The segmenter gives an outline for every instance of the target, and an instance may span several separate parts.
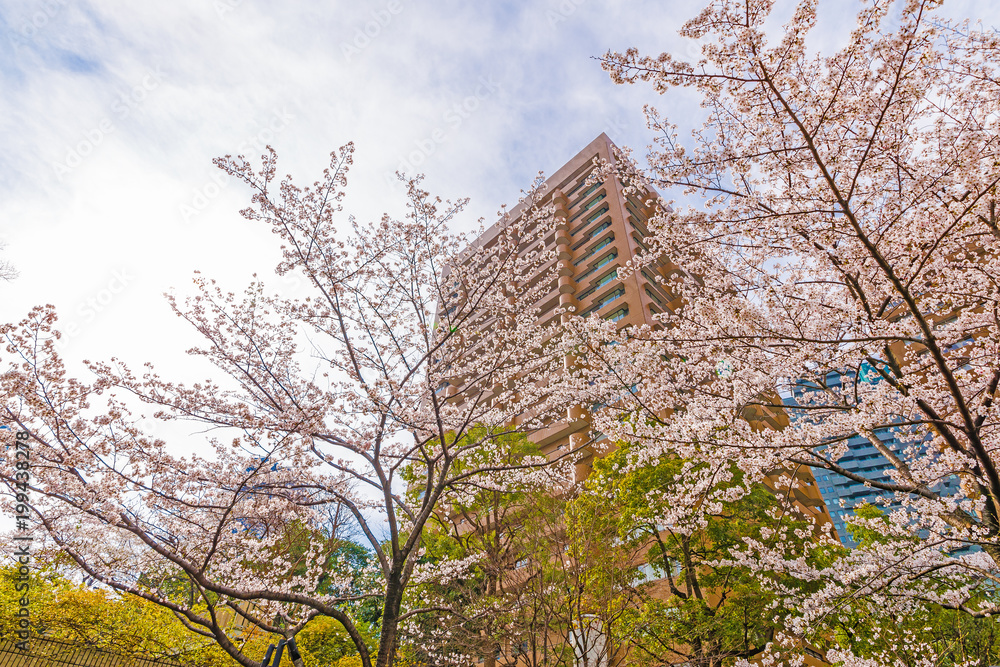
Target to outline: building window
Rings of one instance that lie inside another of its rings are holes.
[[[610,303],[625,295],[625,290],[622,288],[618,288],[604,297],[594,305],[594,310],[600,310]]]
[[[579,196],[578,201],[586,197],[597,190],[604,183],[599,182],[592,185]],[[571,206],[575,205],[575,201]]]
[[[617,322],[627,316],[629,311],[627,306],[619,309],[605,318],[606,319],[612,322]]]
[[[595,289],[602,287],[617,278],[617,267],[609,273],[599,279],[595,285]]]
[[[581,177],[579,181],[566,195],[567,197],[571,196],[581,188],[585,185],[592,172],[591,171]]]
[[[578,283],[591,274],[602,268],[611,262],[615,260],[618,256],[617,252],[612,252],[596,263],[593,267],[575,279]]]
[[[659,575],[651,564],[645,563],[637,568],[637,571],[634,583],[639,584],[658,580],[664,578]]]
[[[605,193],[601,193],[598,197],[595,198],[584,207],[583,211],[587,211],[594,207],[606,197]]]
[[[578,266],[586,261],[591,257],[614,242],[614,236],[612,233],[600,243],[593,248],[585,255],[581,258],[574,261],[574,264]]]
[[[606,213],[610,210],[606,204],[597,211],[588,217],[582,224],[571,231],[571,235],[574,235]],[[575,220],[586,212],[586,209],[580,211],[573,215],[570,221]]]
[[[590,241],[595,236],[611,226],[611,221],[607,220],[588,234],[587,237],[572,246],[572,250],[576,250]]]

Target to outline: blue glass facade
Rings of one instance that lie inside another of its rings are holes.
[[[892,499],[892,493],[877,490],[837,474],[832,474],[819,468],[814,471],[821,494],[826,504],[838,535],[844,544],[853,548],[855,544],[846,528],[845,519],[853,514],[853,508],[866,502],[880,507],[885,511],[890,511],[895,505],[886,506],[879,499]],[[854,436],[848,440],[849,451],[837,462],[840,466],[874,481],[892,482],[887,471],[892,467],[868,439],[862,436]],[[878,433],[880,439],[889,449],[896,450],[897,443],[890,432]]]
[[[839,537],[845,545],[853,548],[858,545],[851,539],[844,520],[854,515],[854,507],[867,503],[874,505],[887,513],[900,507],[893,500],[893,493],[876,489],[838,474],[815,468],[814,473],[822,496]],[[839,466],[872,481],[893,482],[888,473],[893,467],[869,439],[862,435],[854,435],[847,440],[848,450],[837,462]],[[875,435],[889,450],[902,456],[906,443],[901,442],[896,429],[887,428],[876,431]],[[784,399],[785,406],[794,406],[806,391],[814,391],[807,382],[795,387],[793,395]],[[945,495],[958,491],[958,479],[953,477],[942,481],[935,490]],[[836,392],[840,387],[842,378],[848,378],[848,382],[853,382],[853,376],[831,373],[826,378],[827,386]],[[877,382],[879,377],[873,373],[866,374],[862,367],[862,381]],[[801,417],[795,410],[789,410],[792,422]]]

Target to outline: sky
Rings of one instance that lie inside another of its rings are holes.
[[[7,246],[0,256],[20,270],[18,280],[0,284],[0,322],[19,321],[34,304],[55,304],[64,334],[60,348],[73,370],[83,361],[120,357],[136,367],[146,360],[175,369],[187,369],[184,351],[198,340],[169,309],[162,293],[188,294],[196,270],[239,292],[257,272],[278,293],[296,291],[295,279],[272,275],[279,253],[274,235],[238,215],[250,199],[247,189],[224,179],[211,160],[226,153],[258,156],[269,143],[279,154],[278,172],[307,185],[319,177],[331,150],[353,140],[357,146],[344,211],[365,220],[402,212],[405,201],[393,172],[426,173],[425,187],[444,198],[472,198],[461,226],[473,230],[482,216],[489,225],[502,205],[512,205],[540,170],[550,174],[602,132],[642,156],[653,137],[645,124],[642,105],[652,103],[681,126],[700,117],[699,101],[685,90],[658,97],[648,86],[614,86],[595,57],[635,45],[643,52],[695,58],[699,46],[676,33],[702,4],[680,0],[528,0],[516,1],[400,0],[342,1],[174,0],[154,3],[119,0],[0,0],[0,242]],[[814,36],[818,48],[835,45],[852,28],[853,1],[820,0],[821,27]],[[947,13],[1000,25],[1000,9],[987,0],[948,3]],[[778,19],[792,7],[779,0]]]

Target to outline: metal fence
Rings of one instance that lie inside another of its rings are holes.
[[[119,655],[99,649],[86,648],[56,640],[35,638],[29,641],[29,648],[27,652],[18,649],[13,641],[0,641],[0,667],[183,667],[178,663],[153,659]]]

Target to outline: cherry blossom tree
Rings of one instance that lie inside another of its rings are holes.
[[[683,510],[675,517],[674,498],[687,499],[692,491],[683,488],[691,477],[700,478],[699,465],[665,456],[640,466],[631,466],[632,446],[624,443],[614,452],[598,462],[586,483],[587,491],[577,501],[577,514],[601,515],[615,527],[617,549],[633,549],[642,555],[644,579],[637,577],[638,599],[629,603],[618,622],[607,622],[603,625],[628,641],[622,642],[634,665],[658,665],[682,662],[695,667],[712,667],[759,656],[785,624],[790,610],[768,608],[775,597],[772,585],[795,586],[801,583],[793,576],[763,578],[758,570],[733,562],[732,554],[743,552],[747,539],[765,542],[780,541],[784,555],[816,566],[844,547],[832,544],[826,549],[812,548],[808,514],[790,495],[773,493],[765,484],[757,484],[747,493],[736,493],[733,500],[725,499],[726,486],[741,489],[742,474],[734,464],[729,467],[734,476],[727,482],[702,487],[702,500],[714,506],[693,516]],[[686,519],[698,518],[693,527]]]
[[[0,280],[7,281],[12,280],[18,276],[18,272],[14,266],[6,260],[0,259]],[[6,249],[6,243],[0,243],[0,252]]]
[[[461,577],[415,589],[422,599],[441,609],[442,613],[412,622],[410,643],[421,650],[414,659],[428,664],[457,666],[481,662],[487,667],[545,667],[573,664],[592,667],[619,661],[628,653],[631,626],[623,621],[641,599],[634,563],[648,545],[639,539],[623,538],[618,531],[623,519],[608,504],[608,493],[587,494],[580,483],[571,483],[573,467],[554,465],[532,480],[509,481],[501,489],[470,483],[450,504],[452,510],[448,517],[438,517],[433,530],[427,532],[428,558],[443,563],[472,559],[474,563]],[[524,456],[536,448],[524,439],[510,441],[511,456]],[[635,526],[627,522],[629,534]]]
[[[470,563],[459,575],[446,580],[438,577],[412,589],[418,605],[438,609],[436,614],[413,617],[407,625],[406,643],[414,649],[410,660],[422,663],[459,666],[481,661],[487,667],[527,662],[530,666],[554,664],[537,658],[555,653],[564,658],[573,651],[551,635],[557,623],[545,604],[551,596],[543,594],[553,586],[547,574],[553,562],[562,563],[561,541],[568,480],[572,478],[572,467],[553,465],[535,474],[501,482],[480,476],[466,479],[452,487],[444,497],[449,511],[434,516],[424,534],[426,566],[435,569],[459,562]],[[506,454],[511,462],[540,454],[537,446],[519,433],[504,437]],[[535,650],[520,650],[525,641]]]
[[[734,499],[728,466],[735,461],[744,477],[742,494],[772,475],[776,492],[796,494],[813,481],[806,471],[852,480],[887,498],[886,516],[853,519],[891,539],[869,543],[822,568],[784,553],[781,542],[747,539],[744,551],[732,559],[757,570],[824,583],[810,592],[783,587],[779,604],[797,613],[774,638],[774,647],[801,647],[803,639],[829,637],[828,622],[853,608],[885,619],[928,605],[984,617],[1000,611],[995,589],[1000,577],[1000,436],[996,398],[1000,375],[1000,219],[997,215],[1000,148],[1000,35],[973,23],[944,20],[937,15],[939,2],[867,0],[860,5],[856,26],[835,53],[815,53],[816,1],[800,1],[776,38],[771,40],[772,3],[766,0],[714,0],[680,32],[701,42],[701,59],[686,63],[669,54],[607,53],[602,62],[616,83],[650,83],[661,95],[685,87],[700,94],[706,120],[688,139],[652,107],[646,117],[658,136],[648,155],[648,168],[627,167],[618,174],[634,193],[643,185],[700,199],[696,207],[661,200],[648,255],[629,268],[665,255],[679,267],[669,286],[684,306],[657,317],[662,327],[622,331],[595,320],[575,320],[574,350],[605,369],[600,377],[567,378],[565,391],[617,406],[595,416],[595,426],[610,437],[638,443],[631,465],[640,466],[666,454],[699,463],[672,499],[673,518],[696,527],[718,502]],[[859,436],[871,442],[890,472],[860,470],[844,464],[848,439]],[[861,658],[862,648],[831,644],[826,658],[846,664],[902,664],[889,648]],[[832,536],[822,511],[815,516],[817,549]],[[944,647],[927,645],[915,653],[931,664]],[[782,429],[782,412],[793,422]]]
[[[340,207],[354,146],[348,145],[331,154],[331,165],[311,188],[276,180],[276,154],[269,148],[258,171],[242,157],[217,159],[217,166],[252,189],[252,205],[241,213],[253,223],[269,226],[282,242],[277,274],[297,273],[311,290],[303,299],[268,295],[263,281],[254,281],[240,298],[199,274],[194,295],[184,300],[169,296],[170,307],[203,337],[203,345],[188,352],[215,367],[210,379],[191,384],[168,381],[149,365],[139,373],[120,360],[89,364],[95,378],[87,382],[69,377],[54,345],[59,336],[54,308],[37,307],[21,322],[0,327],[6,348],[0,369],[0,407],[7,440],[27,437],[31,474],[23,475],[9,458],[0,474],[14,500],[26,505],[51,546],[97,582],[169,608],[190,630],[213,640],[243,666],[258,666],[261,656],[246,653],[243,640],[253,628],[289,641],[311,620],[323,616],[340,623],[356,645],[363,667],[392,665],[397,650],[399,622],[430,610],[402,606],[422,549],[422,531],[446,492],[465,479],[525,475],[547,463],[541,456],[508,460],[501,440],[516,416],[523,432],[566,412],[558,397],[533,380],[563,366],[562,357],[550,356],[549,333],[535,323],[533,305],[550,286],[545,273],[554,265],[539,240],[550,224],[548,210],[536,206],[539,184],[524,196],[524,215],[506,216],[479,243],[447,230],[465,205],[433,198],[409,180],[407,217],[364,224],[342,214]],[[206,435],[195,454],[145,432],[142,410],[165,420],[194,422]],[[377,610],[377,649],[370,653],[358,617],[374,604]],[[352,537],[367,547],[369,566],[360,567],[345,539]],[[291,659],[303,664],[290,642]]]

